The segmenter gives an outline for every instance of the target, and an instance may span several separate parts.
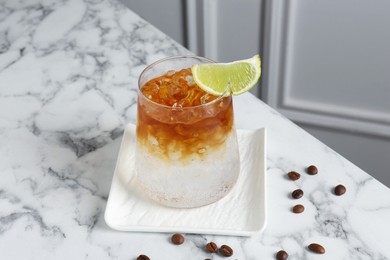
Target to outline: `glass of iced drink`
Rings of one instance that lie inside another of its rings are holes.
[[[173,207],[184,208],[198,207],[212,203],[223,197],[232,189],[239,175],[239,156],[236,132],[233,120],[233,109],[232,98],[228,91],[228,85],[226,92],[220,96],[215,96],[207,93],[197,86],[192,77],[191,68],[192,64],[211,63],[212,61],[205,58],[194,56],[180,56],[167,58],[156,62],[147,67],[140,76],[138,99],[136,163],[137,179],[141,188],[147,196],[160,204]]]

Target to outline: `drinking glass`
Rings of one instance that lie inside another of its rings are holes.
[[[227,90],[221,96],[213,96],[200,89],[193,80],[190,69],[193,64],[212,63],[210,59],[194,56],[178,56],[162,59],[148,66],[141,74],[139,78],[138,104],[136,133],[137,137],[136,154],[135,158],[137,175],[137,180],[145,195],[160,204],[171,207],[184,208],[198,207],[212,203],[224,197],[233,187],[239,175],[240,164],[236,130],[234,126],[233,107],[232,98],[226,85]]]

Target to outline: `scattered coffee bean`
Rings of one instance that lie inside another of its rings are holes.
[[[137,260],[150,260],[150,258],[148,256],[144,255],[139,255],[137,258]]]
[[[302,197],[304,193],[303,192],[301,189],[297,189],[293,191],[292,194],[291,194],[294,199],[298,199]]]
[[[276,259],[279,260],[286,260],[288,257],[288,255],[286,251],[282,250],[280,250],[276,255]]]
[[[336,186],[334,190],[335,195],[339,196],[343,195],[346,191],[346,187],[340,184]]]
[[[292,180],[294,181],[299,179],[300,178],[300,174],[294,171],[292,171],[288,173],[288,177]]]
[[[318,172],[318,170],[316,166],[312,165],[310,165],[307,169],[307,173],[311,175],[316,175]]]
[[[209,242],[208,244],[207,242],[206,249],[207,251],[211,253],[214,253],[218,251],[218,246],[213,242]]]
[[[176,245],[180,245],[184,243],[184,236],[180,234],[176,233],[177,234],[174,234],[171,238],[172,243]]]
[[[322,245],[315,243],[313,243],[308,246],[308,247],[312,252],[320,254],[324,254],[325,253],[325,249]]]
[[[226,245],[222,245],[219,249],[219,253],[224,256],[227,257],[229,257],[233,255],[233,251],[232,248]]]
[[[299,214],[297,213],[302,213],[304,210],[305,209],[303,205],[299,204],[298,204],[294,206],[292,210],[293,212]]]

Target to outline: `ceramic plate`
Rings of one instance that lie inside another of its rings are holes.
[[[134,157],[135,149],[135,125],[128,125],[125,129],[112,182],[111,188],[105,212],[105,221],[111,228],[122,231],[151,232],[172,232],[221,235],[250,236],[257,232],[261,232],[265,228],[266,222],[266,129],[246,130],[237,130],[241,164],[240,175],[236,184],[229,194],[215,203],[203,207],[188,209],[179,209],[162,206],[146,198],[138,188],[135,181]]]

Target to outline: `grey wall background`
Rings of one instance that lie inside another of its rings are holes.
[[[120,0],[127,6],[148,21],[196,54],[222,62],[226,62],[250,57],[256,53],[261,53],[263,64],[263,73],[260,85],[253,93],[355,164],[385,184],[390,187],[390,28],[390,1],[384,0],[367,1],[363,0],[329,0],[325,1],[297,0],[171,0],[160,1],[143,0]]]

